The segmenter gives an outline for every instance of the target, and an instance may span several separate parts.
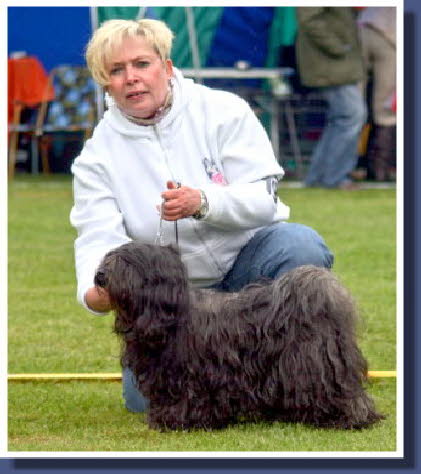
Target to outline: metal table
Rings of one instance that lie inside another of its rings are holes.
[[[253,79],[282,80],[295,74],[295,70],[291,68],[249,68],[245,69],[233,68],[201,68],[199,69],[191,68],[180,69],[184,76],[192,78],[199,82],[205,79]],[[301,166],[301,158],[296,131],[295,122],[292,109],[286,100],[290,94],[277,94],[272,91],[273,100],[271,100],[269,105],[271,120],[270,133],[273,150],[278,160],[280,159],[280,144],[279,140],[280,120],[280,103],[284,102],[288,129],[294,152],[295,158],[297,165]]]

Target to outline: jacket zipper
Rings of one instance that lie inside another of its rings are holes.
[[[205,249],[214,265],[219,273],[220,273],[223,277],[224,273],[214,254],[208,246],[205,239],[201,234],[198,223],[194,222],[190,222],[196,235],[198,239]],[[156,136],[161,149],[164,155],[165,163],[173,181],[178,181],[174,176],[173,172],[169,164],[168,155],[162,141],[157,125],[153,125]]]
[[[177,180],[174,176],[173,172],[169,164],[169,161],[167,152],[162,142],[162,139],[160,133],[159,133],[157,125],[153,125],[156,136],[159,144],[164,156],[165,162],[165,163],[170,174],[171,178],[173,181],[177,181]]]

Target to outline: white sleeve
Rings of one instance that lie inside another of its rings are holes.
[[[203,190],[207,198],[209,207],[208,215],[203,219],[205,222],[220,228],[231,229],[238,228],[249,229],[271,224],[278,221],[289,219],[289,207],[278,200],[274,200],[272,195],[268,192],[265,179],[254,183],[236,183],[223,187],[216,184],[205,186]]]
[[[93,280],[96,269],[104,255],[111,249],[131,240],[126,233],[122,215],[119,210],[112,192],[107,175],[101,163],[92,158],[88,152],[82,152],[81,156],[76,159],[72,167],[74,204],[70,214],[70,221],[77,231],[77,237],[75,241],[75,262],[78,287],[77,292],[77,300],[91,312],[95,314],[105,314],[92,311],[85,302],[86,291],[93,286]]]
[[[280,181],[284,174],[282,167],[277,163],[271,144],[264,128],[247,103],[241,99],[237,102],[238,109],[236,114],[219,127],[217,138],[220,162],[225,180],[228,184],[224,186],[219,184],[211,183],[203,188],[209,204],[209,210],[207,216],[203,219],[209,224],[222,228],[254,228],[289,218],[289,207],[278,200],[274,200],[272,192],[268,190],[266,178],[273,177]]]

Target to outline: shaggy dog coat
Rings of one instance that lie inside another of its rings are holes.
[[[111,251],[104,257],[95,277],[95,284],[107,289],[115,315],[115,331],[122,339],[122,364],[134,372],[139,390],[149,399],[148,421],[151,428],[162,429],[223,428],[240,420],[251,421],[258,420],[300,422],[316,426],[348,429],[367,427],[383,417],[375,411],[373,402],[364,389],[368,366],[357,345],[355,333],[356,311],[352,298],[331,271],[313,266],[302,266],[290,271],[277,279],[249,285],[237,293],[190,289],[185,268],[176,249],[131,242]]]

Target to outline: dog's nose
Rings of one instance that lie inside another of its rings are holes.
[[[99,271],[95,274],[94,281],[95,286],[99,286],[100,287],[105,288],[107,284],[107,279],[105,274],[103,271]]]

